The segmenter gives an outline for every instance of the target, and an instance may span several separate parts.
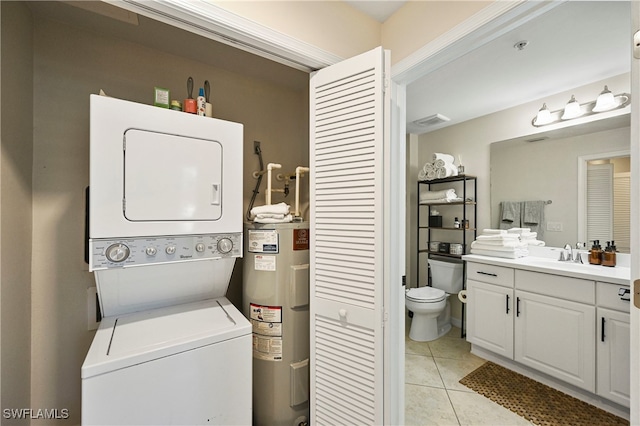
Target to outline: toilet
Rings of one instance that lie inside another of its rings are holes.
[[[448,298],[450,294],[456,294],[462,289],[463,279],[463,264],[455,261],[428,259],[432,280],[432,287],[426,286],[406,290],[406,308],[413,313],[409,336],[411,340],[424,342],[434,340],[448,333],[451,329],[450,316],[450,304]]]

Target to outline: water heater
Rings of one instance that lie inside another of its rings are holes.
[[[245,223],[245,235],[243,273],[243,312],[252,323],[253,354],[253,424],[257,426],[300,425],[307,424],[309,415],[309,222],[271,224]]]

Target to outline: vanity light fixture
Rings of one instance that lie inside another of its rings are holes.
[[[574,95],[572,95],[571,98],[564,108],[564,112],[561,118],[562,120],[566,120],[573,119],[579,117],[583,115],[583,110],[582,112],[581,106],[576,100]]]
[[[614,96],[606,85],[603,90],[595,101],[582,104],[578,103],[573,95],[563,110],[549,111],[545,102],[532,121],[533,127],[539,127],[590,115],[614,110],[625,107],[630,104],[630,95],[625,93]]]

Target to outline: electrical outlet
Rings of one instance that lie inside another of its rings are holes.
[[[546,230],[552,232],[562,232],[563,230],[563,223],[561,222],[548,222],[547,225]]]
[[[255,154],[259,154],[260,150],[261,150],[260,145],[260,141],[254,141],[254,152]]]

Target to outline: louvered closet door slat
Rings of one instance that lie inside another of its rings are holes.
[[[382,378],[382,258],[384,244],[382,232],[383,122],[383,53],[381,49],[376,50],[320,71],[311,80],[310,172],[311,224],[310,266],[311,280],[311,300],[310,304],[312,343],[311,370],[311,422],[320,425],[343,424],[382,424]]]

